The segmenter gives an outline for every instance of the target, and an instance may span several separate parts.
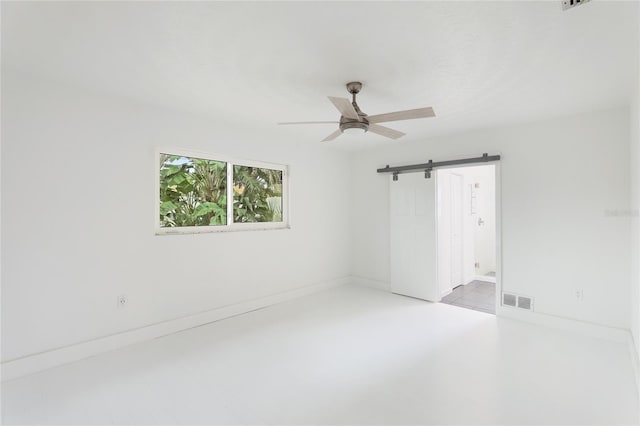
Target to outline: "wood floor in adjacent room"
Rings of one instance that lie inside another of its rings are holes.
[[[444,304],[434,304],[370,289],[355,287],[342,287],[133,346],[2,384],[2,424],[431,424],[638,424],[639,407],[630,360],[626,345],[494,317],[496,316]]]

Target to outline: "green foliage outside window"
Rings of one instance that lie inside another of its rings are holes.
[[[234,222],[238,223],[257,222],[282,222],[282,171],[269,169],[235,165],[233,171],[234,187],[233,185],[234,197],[233,204]]]
[[[211,225],[225,225],[227,221],[226,175],[227,163],[223,162],[172,155],[161,154],[160,159],[160,222],[162,227],[204,226]]]
[[[227,225],[227,162],[194,158],[176,155],[160,154],[160,227],[178,227]],[[282,186],[283,174],[281,170],[233,165],[233,223],[282,222]]]

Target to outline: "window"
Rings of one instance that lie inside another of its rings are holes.
[[[156,230],[157,234],[210,232],[255,229],[288,228],[287,201],[287,170],[286,166],[231,159],[218,156],[174,150],[163,150],[158,152],[157,194],[159,195],[156,212],[157,223]]]
[[[282,222],[282,188],[283,174],[282,170],[253,167],[241,165],[233,165],[233,219],[235,223],[268,222]]]
[[[167,154],[162,153],[160,157],[160,227],[218,226],[227,224],[227,163],[225,162]]]

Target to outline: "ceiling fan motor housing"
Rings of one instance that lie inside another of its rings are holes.
[[[363,121],[359,121],[345,118],[341,116],[339,128],[343,133],[347,129],[360,129],[364,131],[362,132],[367,132],[369,127],[369,122],[364,118]]]
[[[360,118],[360,120],[356,120],[354,119],[341,116],[340,120],[339,129],[343,132],[347,129],[360,129],[367,133],[369,126],[369,122],[367,119],[367,114],[363,113],[359,108],[354,100],[353,105],[355,110]]]
[[[367,119],[366,120],[367,114],[363,113],[360,109],[356,102],[356,96],[360,91],[362,87],[362,82],[350,82],[346,84],[348,92],[353,95],[352,104],[355,110],[360,118],[360,120],[355,120],[351,118],[347,118],[341,115],[339,127],[343,133],[346,129],[359,129],[364,131],[362,132],[367,132],[369,127],[369,123]]]

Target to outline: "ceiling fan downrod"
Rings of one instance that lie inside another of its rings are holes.
[[[356,96],[360,91],[362,88],[362,83],[360,82],[350,82],[346,84],[346,87],[349,93],[352,94],[352,103],[356,109],[360,112],[356,102]]]

